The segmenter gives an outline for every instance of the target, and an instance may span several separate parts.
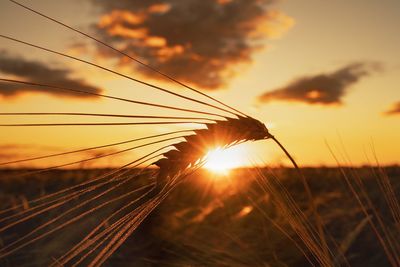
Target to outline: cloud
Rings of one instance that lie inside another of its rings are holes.
[[[277,37],[294,23],[292,19],[277,11],[269,10],[269,6],[276,0],[158,0],[136,1],[123,0],[115,1],[94,1],[94,7],[99,7],[103,14],[95,27],[98,34],[108,43],[119,48],[126,53],[142,59],[153,67],[180,80],[205,89],[217,89],[226,84],[227,78],[233,74],[233,65],[250,62],[252,54],[262,47],[260,40],[266,37]],[[131,67],[152,78],[161,78],[156,74],[126,59],[120,57],[119,64]],[[115,58],[116,54],[99,45],[98,52],[101,56]]]
[[[45,64],[38,61],[33,61],[25,59],[21,57],[13,56],[9,54],[4,50],[0,50],[0,73],[12,76],[16,76],[21,80],[37,83],[41,83],[58,86],[95,93],[100,93],[101,89],[88,84],[81,79],[71,78],[72,73],[70,70],[46,66]],[[58,90],[53,90],[49,88],[4,82],[0,82],[0,95],[6,96],[14,96],[24,92],[39,92],[57,95],[59,96],[78,97],[94,97],[90,95]]]
[[[385,115],[400,115],[400,101],[399,101],[395,103],[394,103],[391,108],[387,111],[386,110]]]
[[[282,100],[303,102],[309,104],[319,104],[323,105],[342,104],[342,100],[352,85],[358,82],[362,78],[370,75],[374,72],[383,69],[380,63],[353,63],[330,73],[316,75],[303,77],[297,79],[285,86],[265,93],[258,97],[258,101],[261,103],[266,103],[275,100]]]

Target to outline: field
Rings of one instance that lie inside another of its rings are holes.
[[[283,186],[279,194],[262,189],[262,180],[256,179],[260,170],[250,169],[237,169],[227,176],[217,176],[205,170],[193,175],[174,190],[162,204],[158,206],[116,253],[106,262],[105,266],[311,266],[309,262],[300,250],[303,250],[313,264],[317,264],[307,248],[293,229],[289,220],[279,203],[285,203],[284,187],[305,214],[307,222],[314,222],[311,210],[300,179],[294,169],[261,169],[264,179]],[[363,208],[370,214],[370,222],[378,228],[380,235],[386,231],[397,249],[398,228],[393,221],[393,209],[389,208],[386,201],[387,192],[382,190],[381,184],[383,173],[387,174],[396,196],[400,193],[400,169],[395,166],[382,169],[366,167],[354,169],[350,168],[307,168],[303,170],[312,190],[313,197],[327,234],[327,242],[336,257],[332,259],[337,266],[390,266],[389,260],[366,218]],[[10,178],[27,170],[3,170],[0,174],[0,198],[1,208],[22,204],[29,208],[26,200],[76,184],[107,170],[97,170],[57,170],[27,178]],[[82,235],[84,231],[95,225],[102,213],[93,213],[73,225],[53,234],[48,238],[18,252],[10,257],[0,260],[0,266],[41,266],[62,255],[63,250],[72,246]],[[15,231],[2,233],[2,240],[8,242],[13,239]],[[351,188],[356,189],[363,205],[359,205]],[[41,215],[40,221],[48,221],[52,212]],[[378,214],[384,225],[384,229],[379,227]],[[123,188],[130,191],[134,185]],[[369,198],[365,197],[362,192],[367,192]],[[21,234],[24,229],[16,228]],[[373,207],[368,204],[368,198],[371,202]],[[346,182],[346,176],[351,185]]]
[[[248,0],[206,0],[98,1],[0,0],[0,154],[0,267],[33,266],[113,266],[224,266],[292,266],[296,267],[383,266],[400,267],[400,141],[399,49],[400,37],[398,33],[400,1],[302,1]]]

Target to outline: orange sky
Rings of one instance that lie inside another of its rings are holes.
[[[370,1],[357,0],[345,1],[280,1],[266,8],[266,13],[252,20],[250,9],[246,21],[238,23],[238,34],[232,36],[235,32],[224,35],[235,22],[235,18],[227,24],[200,27],[186,33],[194,36],[175,35],[173,30],[162,36],[156,31],[164,28],[153,19],[180,8],[173,5],[150,6],[140,12],[127,11],[127,16],[112,12],[111,7],[92,6],[90,2],[37,0],[33,3],[26,1],[21,2],[87,32],[93,31],[93,25],[101,25],[99,34],[110,34],[113,45],[126,45],[115,37],[128,38],[131,46],[157,56],[156,65],[168,72],[265,123],[276,137],[285,144],[301,165],[333,165],[334,161],[325,142],[333,147],[339,157],[346,151],[354,164],[363,164],[373,157],[371,150],[372,143],[382,164],[399,164],[400,111],[389,116],[384,113],[400,101],[400,65],[399,58],[400,37],[398,33],[400,2],[396,0]],[[110,143],[187,128],[194,125],[149,126],[13,128],[1,127],[0,132],[0,162],[49,153],[54,153]],[[118,61],[83,37],[33,14],[7,1],[1,1],[0,6],[0,34],[14,37],[80,57],[193,97],[198,96],[173,84],[153,78],[149,73],[132,69],[133,63]],[[182,107],[213,111],[200,105],[181,100],[95,68],[12,42],[0,38],[0,50],[3,60],[8,57],[40,62],[52,68],[70,70],[66,79],[83,80],[95,88],[100,88],[109,95]],[[0,112],[79,112],[183,116],[188,114],[101,99],[81,98],[25,91],[10,97],[0,92]],[[235,151],[243,158],[242,164],[262,162],[274,165],[288,163],[276,145],[269,141],[260,141]],[[127,119],[73,118],[69,117],[43,118],[31,118],[3,116],[0,123],[89,121],[94,122],[123,122]],[[95,161],[100,165],[119,165],[163,145],[158,144],[113,157]],[[209,40],[196,46],[196,29],[200,32],[210,28]],[[186,60],[184,69],[174,69],[173,60]],[[317,98],[326,93],[328,102],[313,102],[305,96]],[[92,156],[93,152],[76,157],[66,157],[61,163]],[[229,16],[221,18],[230,19],[240,15],[229,9],[223,9]],[[18,77],[4,71],[0,63],[1,78]],[[61,161],[39,161],[36,166],[50,165]],[[119,29],[118,19],[134,27]],[[211,49],[215,41],[227,46],[222,49]],[[269,102],[259,102],[259,96],[269,94]],[[103,152],[110,153],[120,149],[130,148],[129,144]],[[239,41],[250,42],[250,48],[242,49]],[[232,4],[233,1],[215,1],[222,6]],[[98,166],[89,161],[81,166]],[[183,23],[187,23],[191,16],[181,18]],[[323,77],[321,82],[311,80],[318,76]],[[166,22],[174,21],[167,17],[160,18]],[[223,52],[233,46],[231,54]],[[53,77],[48,76],[44,83],[51,81]],[[253,30],[247,33],[243,25]],[[305,89],[305,85],[318,87]],[[151,62],[151,58],[141,58]],[[308,91],[301,95],[303,89]]]

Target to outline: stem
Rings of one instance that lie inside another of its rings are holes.
[[[312,212],[315,218],[318,230],[323,251],[326,256],[329,260],[330,262],[330,256],[329,251],[324,232],[322,219],[319,215],[314,200],[313,195],[306,178],[299,167],[294,159],[282,144],[272,135],[269,136],[280,148],[291,162],[298,173],[300,177],[306,192]]]

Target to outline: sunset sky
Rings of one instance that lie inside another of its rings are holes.
[[[372,146],[381,164],[399,164],[400,137],[400,36],[398,32],[400,4],[398,0],[277,1],[259,0],[219,0],[83,1],[19,0],[23,4],[90,34],[172,76],[264,122],[270,130],[291,152],[302,166],[335,165],[327,145],[331,146],[339,158],[347,153],[353,164],[364,164],[373,159]],[[68,87],[91,92],[185,108],[221,113],[216,110],[175,97],[93,67],[8,40],[0,37],[0,77]],[[165,79],[85,37],[32,13],[6,0],[0,2],[0,34],[72,55],[188,96],[211,102]],[[193,127],[181,124],[156,126],[30,127],[0,127],[0,162],[106,144]],[[199,115],[148,107],[91,96],[0,82],[0,112],[75,112],[199,117]],[[233,153],[242,155],[237,165],[248,165],[254,162],[276,165],[289,163],[276,145],[267,140],[237,148]],[[0,123],[87,122],[126,122],[130,119],[62,117],[24,117],[0,116]],[[166,144],[162,143],[97,161],[100,165],[120,165]],[[40,166],[65,162],[53,159],[29,164]],[[108,154],[128,146],[103,150]],[[87,153],[71,160],[92,156],[96,153]]]

